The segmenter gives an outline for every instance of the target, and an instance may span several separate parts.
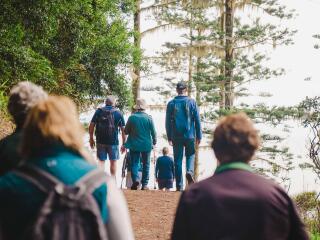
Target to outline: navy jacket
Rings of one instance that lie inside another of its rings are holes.
[[[158,158],[156,164],[156,171],[155,169],[157,179],[173,179],[174,177],[174,162],[172,158],[168,156],[162,156]]]
[[[166,115],[166,129],[167,137],[169,141],[184,139],[195,139],[193,138],[201,139],[202,137],[200,118],[198,108],[196,103],[195,100],[190,98],[186,96],[177,96],[167,104]],[[178,124],[185,125],[189,125],[187,130],[182,135],[176,131],[175,126],[175,121],[174,117],[183,119],[183,117],[181,116],[175,116],[175,104],[178,103],[182,103],[180,102],[184,102],[186,105],[190,114],[190,121],[189,123],[183,122],[178,122]]]

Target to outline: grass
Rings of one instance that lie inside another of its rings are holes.
[[[313,233],[311,236],[311,240],[320,240],[320,233]]]

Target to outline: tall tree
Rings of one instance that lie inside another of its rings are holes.
[[[132,76],[132,92],[134,99],[134,103],[140,97],[141,85],[141,70],[144,66],[143,65],[144,56],[143,55],[143,50],[141,45],[141,41],[144,36],[151,34],[159,30],[164,30],[169,25],[158,22],[156,26],[142,31],[141,28],[141,16],[145,17],[147,13],[152,12],[161,12],[164,7],[165,9],[176,2],[172,0],[158,0],[152,1],[154,0],[148,1],[143,2],[142,0],[134,0],[135,9],[133,14],[134,36],[134,44],[136,52],[135,51],[134,58]],[[144,6],[143,4],[148,4]],[[152,2],[149,4],[147,3]]]
[[[43,86],[50,92],[69,95],[79,103],[87,100],[91,97],[104,95],[106,91],[119,95],[122,105],[127,105],[130,98],[125,76],[122,70],[132,63],[131,54],[132,48],[130,42],[125,20],[121,18],[124,13],[121,7],[125,1],[121,0],[95,1],[83,1],[79,0],[71,1],[37,1],[31,5],[28,1],[19,0],[15,1],[3,0],[0,4],[0,8],[3,13],[0,17],[0,81],[1,91],[7,94],[10,88],[19,81],[24,80],[32,81]],[[129,7],[126,11],[130,11]]]

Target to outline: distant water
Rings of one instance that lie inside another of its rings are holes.
[[[297,123],[289,122],[286,125],[291,125],[295,128],[290,128],[290,132],[284,131],[285,125],[274,128],[262,125],[258,125],[259,130],[268,131],[271,133],[275,133],[284,134],[287,139],[282,144],[289,146],[291,152],[295,155],[293,160],[295,169],[289,172],[288,176],[290,179],[290,185],[289,192],[291,195],[306,191],[320,191],[320,186],[319,179],[317,183],[317,176],[310,170],[301,170],[298,165],[307,159],[307,140],[308,131],[301,127],[299,127]],[[199,175],[200,180],[212,176],[213,173],[217,165],[217,162],[211,149],[207,147],[211,140],[209,135],[209,138],[202,140],[201,147],[199,154],[200,164],[199,168],[200,176]],[[165,146],[169,146],[168,143],[163,136],[165,135],[165,111],[160,109],[147,110],[147,113],[153,117],[155,124],[158,137],[158,141],[155,152],[158,157],[161,153],[161,149]],[[94,109],[80,115],[80,121],[84,123],[89,123],[94,113]],[[117,183],[120,188],[121,182],[121,169],[123,161],[123,154],[118,162],[117,177]],[[154,165],[152,162],[150,170],[150,174],[149,187],[152,189],[154,185]],[[86,145],[89,149],[88,135],[85,138]],[[109,166],[107,160],[106,169],[109,172]],[[124,116],[127,120],[128,115]],[[95,155],[95,151],[91,152]],[[172,155],[172,148],[170,154]],[[125,180],[123,182],[125,186]],[[152,155],[152,161],[153,159],[153,154]]]

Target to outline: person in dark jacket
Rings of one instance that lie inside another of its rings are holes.
[[[14,132],[10,135],[4,138],[0,142],[0,175],[2,175],[18,166],[21,161],[21,157],[19,153],[19,149],[22,133],[22,128],[29,110],[38,102],[47,98],[47,94],[41,87],[36,85],[30,82],[24,81],[20,82],[12,88],[9,95],[8,106],[8,110],[13,119],[14,123],[16,124],[16,128]]]
[[[117,162],[120,158],[118,132],[121,131],[122,142],[122,146],[120,148],[121,152],[124,153],[125,149],[124,145],[126,138],[124,131],[125,121],[123,115],[119,110],[115,108],[116,100],[115,96],[108,96],[105,101],[106,105],[102,108],[97,109],[93,117],[89,126],[89,137],[90,147],[93,149],[97,144],[97,157],[99,160],[100,164],[104,170],[106,160],[109,159],[110,163],[110,171],[111,175],[115,176],[117,168]],[[96,128],[96,143],[94,140],[94,131]],[[108,123],[108,114],[110,114],[110,118],[109,118],[112,123]],[[109,131],[105,128],[112,128]]]
[[[59,180],[66,185],[73,185],[80,179],[88,173],[95,170],[96,166],[89,163],[90,157],[86,151],[83,143],[84,129],[79,121],[75,104],[68,97],[49,97],[48,99],[40,102],[31,109],[28,115],[24,128],[24,133],[21,140],[22,145],[21,147],[22,155],[25,159],[24,164],[41,169]],[[34,223],[47,197],[45,193],[39,189],[36,185],[21,176],[14,171],[11,171],[0,177],[0,204],[1,208],[0,221],[0,234],[4,235],[9,240],[19,240],[26,239],[26,234]],[[101,219],[107,228],[108,239],[117,240],[133,240],[134,238],[127,207],[123,196],[116,186],[112,178],[106,178],[106,183],[97,186],[92,194],[93,198],[100,210]]]
[[[156,162],[155,173],[155,174],[158,184],[159,189],[161,190],[166,189],[164,190],[169,190],[173,187],[174,173],[174,162],[172,158],[168,156],[169,152],[169,149],[165,146],[162,151],[163,152],[163,156],[159,157]]]
[[[202,136],[200,118],[198,108],[195,100],[186,96],[187,86],[185,82],[179,82],[176,87],[178,95],[167,104],[165,125],[167,137],[170,145],[173,146],[175,168],[176,188],[177,191],[183,191],[182,163],[184,152],[186,157],[186,177],[189,184],[193,183],[195,152],[195,144],[199,145],[201,141]]]
[[[252,158],[259,145],[258,133],[249,119],[245,114],[241,113],[223,118],[216,127],[213,138],[212,146],[219,164],[213,176],[191,186],[182,195],[177,209],[171,240],[213,240],[217,239],[240,240],[307,240],[308,236],[293,202],[284,190],[275,183],[255,173],[248,163]]]
[[[125,132],[128,136],[125,146],[127,148],[130,150],[132,183],[131,190],[137,190],[139,183],[139,170],[141,167],[142,162],[142,181],[141,179],[142,190],[147,190],[148,188],[149,175],[150,165],[150,154],[153,147],[156,143],[156,133],[153,121],[151,116],[145,113],[147,105],[144,99],[137,99],[137,103],[134,107],[135,111],[129,118],[125,127]]]

